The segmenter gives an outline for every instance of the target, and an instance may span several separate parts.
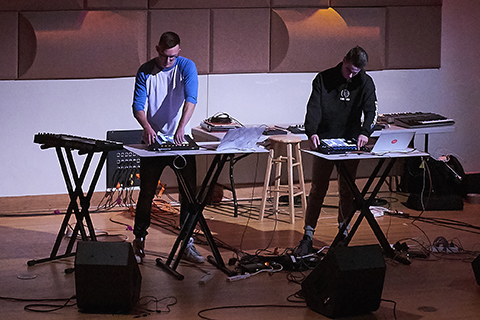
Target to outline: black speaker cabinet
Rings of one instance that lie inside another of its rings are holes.
[[[472,262],[472,266],[474,273],[477,284],[480,285],[480,256],[479,254]]]
[[[140,293],[142,277],[133,253],[133,249],[131,244],[126,242],[114,242],[80,241],[77,245],[77,249],[75,261],[75,280],[77,304],[80,311],[88,313],[127,313],[135,306],[138,301]]]
[[[340,246],[330,249],[324,258],[306,278],[302,283],[302,290],[308,307],[314,311],[330,318],[344,317],[364,314],[378,310],[381,300],[386,268],[381,248],[377,245],[367,245],[365,246]]]

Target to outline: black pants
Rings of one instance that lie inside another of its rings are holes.
[[[313,165],[311,190],[308,198],[305,216],[305,227],[309,226],[315,229],[317,225],[317,223],[329,185],[330,177],[336,162],[328,160],[318,157],[314,157]],[[354,211],[354,195],[347,183],[345,177],[338,173],[339,206],[338,217],[338,222],[341,223]],[[359,160],[343,160],[347,170],[351,177],[355,178]]]
[[[191,191],[192,195],[195,196],[197,187],[196,180],[196,167],[195,156],[176,157],[145,157],[141,158],[140,169],[140,191],[137,202],[135,218],[135,223],[133,232],[136,238],[143,238],[148,234],[147,230],[150,225],[152,201],[155,195],[158,182],[162,173],[166,166],[170,166],[172,169],[177,170],[183,177],[187,186]],[[177,178],[180,197],[180,202],[181,206],[180,213],[180,225],[183,226],[189,212],[193,212],[194,208],[189,206],[185,191]]]

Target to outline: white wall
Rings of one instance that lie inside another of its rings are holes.
[[[36,133],[62,133],[104,140],[106,131],[139,128],[131,113],[133,78],[112,79],[41,81],[0,81],[0,137],[2,143],[0,175],[2,179],[0,186],[0,196],[12,196],[66,193],[65,185],[54,150],[40,150],[39,145],[32,142]],[[480,20],[476,20],[480,14],[480,6],[476,0],[443,0],[442,42],[442,68],[432,70],[399,70],[370,72],[376,84],[380,113],[408,111],[436,112],[456,120],[456,133],[430,135],[430,151],[435,156],[446,153],[458,156],[467,171],[480,171],[479,152],[477,142],[480,132],[478,124],[480,117],[476,102],[480,101],[479,82],[480,66],[478,55],[480,44]],[[253,74],[200,76],[199,104],[191,124],[198,124],[203,119],[219,111],[226,112],[245,124],[258,123],[302,123],[314,73],[298,74]],[[96,191],[105,190],[105,171],[103,173]]]

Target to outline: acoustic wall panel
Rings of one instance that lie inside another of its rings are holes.
[[[284,7],[308,7],[327,8],[329,5],[329,0],[301,0],[303,1],[295,0],[271,0],[271,7],[273,8]]]
[[[0,43],[2,44],[0,47],[0,79],[15,79],[17,76],[17,68],[18,46],[18,13],[14,12],[0,12],[0,33]]]
[[[209,9],[216,8],[270,8],[270,0],[227,0],[229,1],[221,0],[156,0],[150,0],[150,9],[168,9],[172,8],[177,9],[184,8],[188,9],[199,8],[207,8]]]
[[[28,0],[0,0],[0,11],[30,11],[53,10],[76,10],[83,9],[84,0],[34,0],[36,1]]]
[[[5,18],[1,22],[3,33],[0,63],[0,79],[33,79],[119,77],[134,75],[140,64],[157,55],[154,48],[159,36],[165,29],[177,31],[182,37],[182,54],[195,61],[200,74],[218,73],[283,72],[314,72],[335,64],[351,46],[359,44],[369,52],[370,62],[367,68],[371,70],[407,68],[436,68],[440,66],[441,18],[442,0],[206,0],[36,0],[0,0],[0,12]],[[17,35],[12,34],[11,14],[17,15]]]
[[[181,42],[180,46],[181,50],[180,55],[189,58],[195,62],[199,74],[208,74],[209,70],[210,54],[210,10],[204,9],[194,9],[190,10],[154,10],[150,12],[149,35],[149,59],[156,57],[158,54],[155,48],[158,43],[160,37],[163,32],[170,31],[176,32],[180,36]]]
[[[212,12],[212,56],[210,73],[236,73],[267,72],[269,71],[270,15],[270,9],[214,9]]]
[[[441,18],[442,14],[440,6],[426,6],[422,7],[391,7],[387,9],[387,33],[386,68],[390,69],[419,68],[439,68],[441,63]]]
[[[338,8],[337,11],[340,14],[347,24],[352,32],[350,36],[351,40],[349,49],[357,45],[363,47],[367,52],[369,56],[369,61],[366,69],[371,70],[383,70],[385,67],[385,54],[386,10],[383,8]]]
[[[272,19],[272,27],[271,72],[304,72],[319,71],[337,65],[349,50],[356,45],[362,46],[369,54],[370,61],[367,68],[371,70],[383,69],[384,63],[384,44],[385,8],[361,8],[353,9],[345,8],[336,11],[332,8],[325,9],[309,8],[302,9],[279,9],[273,10]]]
[[[44,12],[25,12],[21,14],[23,18],[19,32],[20,45],[19,64],[19,78],[27,79],[95,78],[133,76],[141,62],[146,61],[146,36],[147,16],[146,11],[135,11],[66,11]]]
[[[119,9],[148,9],[148,0],[86,0],[86,9],[104,9],[108,10]]]
[[[330,5],[335,8],[336,7],[358,7],[373,6],[378,7],[399,6],[424,6],[433,5],[435,6],[442,5],[442,0],[330,0]]]

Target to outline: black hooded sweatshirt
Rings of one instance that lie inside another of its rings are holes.
[[[357,139],[360,134],[370,137],[377,119],[377,101],[374,82],[370,76],[363,69],[356,75],[348,81],[344,78],[341,72],[342,62],[335,67],[331,68],[319,73],[312,82],[312,90],[311,95],[307,104],[307,110],[305,118],[305,130],[308,137],[317,134],[320,139],[338,138]]]

